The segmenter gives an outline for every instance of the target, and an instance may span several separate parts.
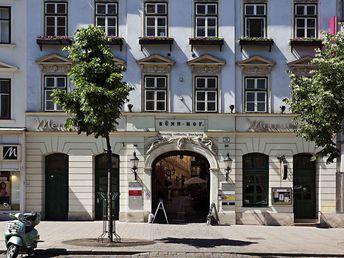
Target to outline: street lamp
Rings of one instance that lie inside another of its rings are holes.
[[[137,174],[138,164],[139,160],[136,155],[136,153],[134,150],[133,157],[134,158],[130,159],[132,166],[132,168],[131,168],[134,174],[135,178],[136,181],[137,179]]]
[[[226,158],[222,161],[225,163],[226,167],[225,169],[226,173],[226,181],[228,181],[229,174],[231,170],[232,166],[232,164],[233,160],[230,157],[228,152],[226,156]]]

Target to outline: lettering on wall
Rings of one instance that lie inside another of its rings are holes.
[[[248,130],[252,132],[294,132],[295,127],[296,128],[295,124],[291,123],[267,123],[262,121],[256,120],[252,121],[251,120]]]
[[[50,119],[41,119],[37,118],[36,121],[37,124],[36,129],[38,131],[67,131],[66,126],[65,128],[65,123],[61,122],[57,122]]]
[[[187,119],[189,120],[179,119],[159,119],[157,120],[156,121],[156,129],[157,131],[170,130],[180,130],[189,131],[189,130],[193,131],[197,130],[198,131],[206,131],[206,120],[193,120]]]
[[[21,146],[19,145],[0,145],[0,161],[20,161],[21,159]]]

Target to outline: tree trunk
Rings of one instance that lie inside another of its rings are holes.
[[[110,139],[109,135],[106,136],[107,152],[107,167],[108,171],[107,176],[107,210],[108,230],[108,240],[109,242],[113,242],[113,226],[112,222],[113,218],[112,209],[112,163],[112,152],[110,143]]]

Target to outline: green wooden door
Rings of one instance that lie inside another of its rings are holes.
[[[103,199],[100,195],[106,196],[107,192],[107,182],[106,155],[101,155],[96,157],[95,185],[95,220],[103,220],[103,215],[107,214],[106,206],[107,206]],[[118,165],[119,163],[118,156],[114,155],[113,157],[112,180],[112,193],[119,193],[119,169]],[[114,219],[119,220],[119,194],[112,202],[112,212],[114,216]],[[104,209],[105,206],[105,211]]]
[[[47,156],[46,161],[46,174],[45,172],[46,180],[45,203],[46,215],[46,219],[51,220],[67,220],[68,218],[68,156],[63,154],[55,154]]]
[[[316,218],[316,207],[315,184],[315,178],[316,172],[315,167],[315,163],[310,161],[310,157],[311,156],[307,155],[300,156],[294,157],[294,173],[293,177],[294,199],[294,219],[312,219]]]

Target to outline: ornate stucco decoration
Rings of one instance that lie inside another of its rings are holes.
[[[175,63],[176,62],[172,60],[167,58],[160,55],[154,55],[138,60],[137,61],[137,62],[141,67],[143,73],[169,73],[172,67]]]
[[[195,74],[208,74],[206,75],[213,74],[219,74],[221,71],[223,66],[226,64],[224,60],[219,59],[210,55],[203,55],[199,57],[198,57],[187,62],[187,63],[191,68],[192,72]]]
[[[315,69],[317,65],[311,64],[312,57],[306,56],[304,57],[299,59],[288,63],[289,70],[295,74],[301,76],[309,76],[311,71]]]
[[[13,66],[5,63],[4,62],[0,62],[0,72],[14,72],[18,70],[18,67]]]
[[[126,66],[126,62],[124,60],[114,57],[113,60],[115,61],[116,65],[121,66]]]
[[[215,145],[213,140],[207,137],[186,137],[188,136],[176,137],[164,136],[159,134],[158,136],[154,137],[152,141],[149,142],[147,146],[147,150],[146,154],[150,153],[154,150],[164,145],[170,144],[174,144],[177,150],[183,150],[185,146],[185,145],[189,144],[201,146],[202,148],[206,148],[214,154],[215,154]]]
[[[36,59],[36,63],[40,65],[41,71],[44,73],[60,73],[67,74],[70,69],[71,64],[72,64],[71,60],[68,59],[62,56],[56,54],[52,54],[43,57],[37,60]]]
[[[237,66],[238,65],[243,69],[243,73],[247,75],[265,75],[270,73],[272,69],[275,64],[274,62],[259,56],[253,56],[253,57],[237,62]]]

